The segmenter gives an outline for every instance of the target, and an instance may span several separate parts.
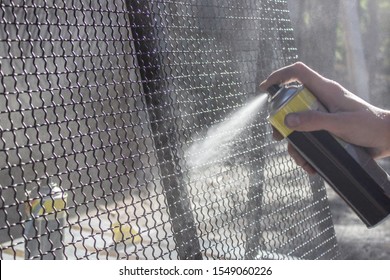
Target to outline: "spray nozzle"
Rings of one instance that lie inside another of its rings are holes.
[[[281,88],[281,86],[277,84],[274,84],[267,88],[267,90],[271,97],[273,97]]]

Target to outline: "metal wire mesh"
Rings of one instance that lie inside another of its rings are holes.
[[[1,259],[230,259],[331,259],[337,257],[337,246],[324,186],[321,180],[305,176],[286,155],[285,144],[274,142],[270,134],[266,108],[259,99],[258,84],[271,70],[297,60],[285,1],[271,0],[223,0],[155,1],[127,0],[17,1],[5,0],[0,2],[0,174],[1,193],[0,225]]]

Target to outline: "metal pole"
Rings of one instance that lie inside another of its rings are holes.
[[[29,203],[26,204],[27,221],[25,227],[25,236],[26,240],[25,247],[25,259],[36,259],[36,258],[49,260],[52,259],[65,259],[63,248],[64,240],[64,229],[66,217],[66,213],[65,208],[67,200],[67,194],[55,184],[41,186],[35,196],[31,192],[30,195]]]
[[[161,92],[163,86],[160,56],[158,52],[158,39],[154,19],[148,2],[144,1],[139,1],[127,0],[126,3],[129,14],[129,20],[131,25],[135,49],[140,70],[146,102],[148,109],[151,129],[154,136],[154,141],[162,178],[161,180],[165,193],[172,224],[173,233],[177,248],[176,248],[180,259],[201,259],[200,247],[194,219],[192,212],[188,191],[183,181],[178,152],[175,147],[177,140],[177,124],[173,121],[175,117],[171,107],[166,105],[172,103],[172,98]],[[154,94],[159,91],[159,94]]]

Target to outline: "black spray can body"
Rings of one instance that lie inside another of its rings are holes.
[[[290,113],[308,110],[317,110],[326,111],[325,107],[320,103],[312,93],[303,86],[298,84],[282,86],[274,85],[268,90],[271,95],[269,102],[270,108],[270,113],[269,120],[275,129],[277,129],[300,153],[347,203],[367,226],[371,227],[376,225],[387,217],[390,213],[390,183],[388,174],[375,162],[365,149],[345,142],[326,131],[301,132],[290,130],[284,123],[285,116]]]

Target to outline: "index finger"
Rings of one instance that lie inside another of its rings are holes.
[[[330,112],[338,111],[338,108],[352,110],[362,108],[361,100],[358,102],[350,102],[359,99],[337,83],[324,77],[301,62],[298,62],[282,68],[274,72],[264,81],[260,84],[260,88],[265,91],[273,84],[282,84],[294,81],[298,81],[303,84],[314,94],[317,96],[321,103],[327,107]]]

